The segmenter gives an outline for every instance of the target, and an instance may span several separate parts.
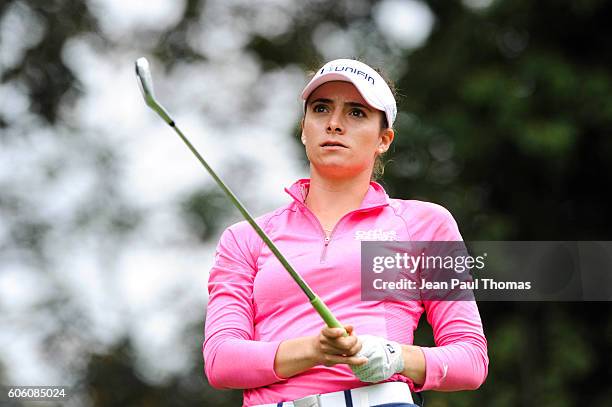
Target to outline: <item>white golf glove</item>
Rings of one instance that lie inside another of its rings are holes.
[[[362,349],[358,352],[356,356],[366,357],[369,361],[365,364],[360,366],[350,366],[353,372],[362,382],[379,382],[387,379],[396,373],[400,373],[404,368],[404,363],[402,355],[402,349],[399,343],[380,337],[369,335],[359,335],[358,338],[362,345]]]

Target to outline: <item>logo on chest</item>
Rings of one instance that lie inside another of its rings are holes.
[[[363,230],[357,230],[354,236],[354,240],[365,241],[397,241],[396,230],[388,230],[388,231],[378,228],[379,229]]]

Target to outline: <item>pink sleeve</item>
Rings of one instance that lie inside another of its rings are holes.
[[[283,380],[274,373],[274,360],[280,341],[266,342],[253,340],[254,331],[253,322],[253,283],[257,264],[248,243],[251,234],[236,232],[230,227],[222,235],[215,256],[215,263],[210,272],[208,287],[209,293],[205,327],[205,338],[203,349],[205,364],[205,372],[209,382],[214,388],[253,388],[267,385]],[[251,241],[251,248],[255,242]],[[238,226],[250,227],[240,224]]]
[[[436,347],[422,347],[426,364],[426,374],[425,381],[422,386],[415,385],[414,391],[433,390],[446,391],[469,390],[478,388],[484,381],[488,372],[488,366],[487,345],[479,312],[475,301],[424,301],[428,322],[432,326]],[[444,210],[441,214],[442,220],[434,234],[436,241],[458,241],[462,239],[455,221],[448,211]]]
[[[487,375],[488,367],[487,345],[477,307],[474,301],[426,301],[425,306],[428,321],[433,328],[436,347],[421,347],[425,357],[426,369],[425,381],[422,386],[415,385],[414,391],[431,390],[453,391],[460,390],[472,390],[478,388],[484,381]]]

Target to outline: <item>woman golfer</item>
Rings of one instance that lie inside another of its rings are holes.
[[[460,241],[461,237],[455,221],[447,210],[433,203],[389,198],[381,186],[371,180],[379,156],[388,150],[394,138],[393,123],[396,116],[396,103],[392,92],[382,77],[368,65],[354,60],[340,59],[329,62],[318,71],[302,92],[305,105],[301,139],[310,163],[310,178],[299,180],[285,191],[290,195],[290,203],[256,220],[294,267],[345,326],[348,336],[339,328],[327,328],[295,283],[247,222],[240,222],[226,229],[220,240],[209,280],[209,295],[203,351],[207,378],[212,387],[226,389],[244,389],[244,406],[414,406],[413,393],[425,390],[453,391],[478,388],[487,376],[488,361],[486,343],[477,306],[474,301],[361,301],[360,254],[361,240],[438,241]],[[424,311],[433,330],[436,347],[413,346],[413,334]]]

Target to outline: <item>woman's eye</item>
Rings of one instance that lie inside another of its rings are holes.
[[[365,112],[359,109],[354,109],[349,113],[353,116],[358,117],[365,117]]]
[[[316,105],[313,107],[313,111],[316,112],[325,112],[327,111],[327,107],[326,106],[321,104],[322,105]]]

